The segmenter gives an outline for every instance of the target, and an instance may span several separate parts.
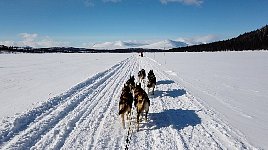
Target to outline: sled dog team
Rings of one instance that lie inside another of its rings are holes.
[[[134,102],[134,106],[136,107],[137,115],[137,130],[139,130],[139,123],[142,116],[143,112],[145,113],[145,121],[147,121],[147,117],[149,109],[150,103],[147,93],[149,94],[149,90],[152,89],[152,94],[154,94],[154,89],[156,85],[156,78],[153,72],[153,70],[150,70],[147,76],[148,79],[147,84],[147,88],[148,90],[146,94],[145,90],[141,87],[141,81],[145,86],[145,82],[146,74],[144,69],[141,69],[138,73],[138,83],[135,83],[135,79],[134,76],[130,76],[130,77],[124,85],[122,89],[122,90],[119,103],[119,115],[121,115],[122,122],[123,126],[124,129],[125,127],[125,114],[128,120],[130,119],[130,118],[133,100]]]

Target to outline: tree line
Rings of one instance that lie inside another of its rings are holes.
[[[0,45],[0,53],[5,53],[3,52],[12,53],[20,52],[23,53],[123,53],[142,52],[162,52],[165,50],[153,49],[147,49],[137,48],[119,49],[110,50],[102,49],[98,50],[94,49],[81,48],[69,47],[60,47],[44,48],[40,48],[22,47],[18,47],[10,46]]]
[[[214,42],[206,44],[195,45],[191,46],[176,48],[174,48],[168,51],[175,52],[193,52],[212,51],[234,51],[253,50],[268,50],[268,24],[260,29],[254,30],[256,31],[247,32],[234,38],[226,40]]]

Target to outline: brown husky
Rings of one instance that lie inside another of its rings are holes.
[[[140,118],[139,118],[142,113],[145,112],[145,120],[147,123],[147,117],[149,109],[150,103],[150,101],[146,92],[142,89],[140,84],[139,84],[135,86],[134,91],[134,105],[136,106],[137,110],[137,129],[139,132],[139,126]]]
[[[119,106],[119,115],[121,115],[122,120],[123,128],[125,128],[125,121],[124,117],[126,113],[127,114],[127,118],[128,120],[131,114],[131,110],[133,101],[133,97],[129,86],[126,83],[122,89],[122,92],[120,97]]]
[[[154,96],[154,91],[156,84],[156,78],[153,72],[153,70],[150,70],[147,77],[148,79],[147,87],[148,89],[148,95],[149,93],[149,89],[152,88],[152,93]]]

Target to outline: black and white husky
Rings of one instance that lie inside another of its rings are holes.
[[[149,90],[152,89],[152,93],[154,96],[154,91],[156,84],[156,78],[153,72],[153,70],[150,70],[147,77],[148,79],[147,85],[148,91],[147,93],[149,94]]]
[[[143,82],[143,84],[146,76],[146,75],[145,71],[146,70],[142,69],[138,72],[139,83]]]

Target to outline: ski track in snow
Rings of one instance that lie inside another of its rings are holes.
[[[170,73],[163,70],[158,62],[148,57],[139,57],[133,56],[124,60],[105,71],[101,72],[81,83],[75,86],[66,92],[43,103],[39,106],[7,120],[2,122],[0,127],[0,149],[125,149],[127,145],[128,149],[223,149],[257,149],[248,143],[244,136],[237,130],[231,127],[228,123],[218,116],[213,109],[203,105],[176,81],[169,78]],[[151,69],[153,69],[157,79],[157,85],[155,91],[155,95],[149,95],[151,102],[148,118],[148,122],[142,121],[140,127],[140,131],[136,132],[136,109],[132,109],[131,121],[126,120],[126,129],[122,129],[121,119],[118,115],[118,103],[122,87],[131,74],[135,76],[137,82],[137,72],[143,67],[147,72]],[[129,138],[127,136],[128,128],[130,133]],[[127,137],[130,140],[128,144],[126,142]]]

